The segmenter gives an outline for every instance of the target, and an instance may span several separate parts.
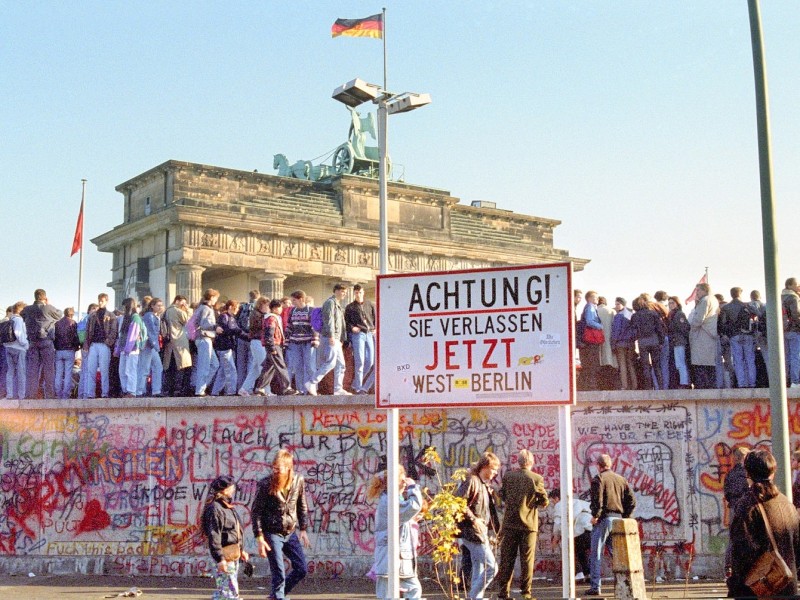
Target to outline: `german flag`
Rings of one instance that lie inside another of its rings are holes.
[[[360,19],[337,19],[332,27],[331,32],[332,37],[342,36],[383,38],[383,17],[381,13]]]

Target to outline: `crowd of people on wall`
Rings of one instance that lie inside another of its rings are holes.
[[[44,289],[36,289],[32,305],[20,300],[8,308],[0,324],[0,396],[8,399],[240,395],[318,395],[317,385],[333,370],[333,395],[369,392],[374,384],[376,313],[374,304],[364,297],[363,286],[353,285],[354,301],[342,306],[349,287],[336,283],[331,296],[319,307],[314,307],[312,298],[300,289],[283,298],[266,298],[254,289],[246,301],[220,300],[220,292],[209,287],[195,305],[182,295],[175,296],[169,306],[163,299],[145,296],[141,304],[134,298],[125,298],[117,311],[108,305],[109,295],[102,293],[88,306],[85,316],[78,321],[73,307],[62,311],[50,304]],[[351,391],[344,386],[346,344],[352,348],[354,369]]]
[[[593,291],[574,290],[576,341],[580,362],[578,390],[625,390],[710,389],[768,387],[767,367],[770,342],[767,335],[766,306],[757,290],[750,291],[748,300],[740,287],[731,288],[729,300],[719,293],[713,294],[708,283],[698,283],[689,301],[693,302],[692,310],[686,310],[680,298],[661,290],[652,295],[643,292],[629,305],[625,298],[616,296],[612,307],[606,298]],[[780,297],[786,355],[786,384],[791,387],[800,387],[800,286],[795,278],[788,278]]]

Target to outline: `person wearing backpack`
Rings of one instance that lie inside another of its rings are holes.
[[[753,315],[748,305],[741,301],[742,288],[735,287],[730,290],[732,300],[720,308],[718,324],[718,331],[720,335],[727,336],[730,342],[732,360],[738,388],[755,388],[756,380],[755,347],[755,332]]]
[[[800,388],[800,287],[796,278],[792,277],[786,280],[784,289],[781,294],[781,298],[784,326],[784,336],[786,341],[790,383],[791,388]]]
[[[22,312],[26,305],[20,300],[11,307],[11,314],[8,322],[12,323],[15,340],[10,342],[5,342],[4,347],[6,354],[7,369],[6,378],[6,398],[23,400],[26,396],[27,379],[26,372],[26,361],[29,344],[26,325],[21,316]]]
[[[137,303],[135,298],[130,297],[123,300],[123,313],[118,319],[118,336],[114,354],[119,357],[119,373],[121,390],[123,397],[130,398],[136,397],[138,382],[138,373],[139,355],[147,340],[147,330],[137,311]]]

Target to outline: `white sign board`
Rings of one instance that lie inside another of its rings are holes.
[[[376,408],[472,406],[561,405],[574,403],[573,333],[574,329],[571,290],[571,263],[428,273],[385,275],[378,276],[378,335]]]

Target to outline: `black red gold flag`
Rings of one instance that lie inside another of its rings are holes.
[[[379,13],[362,19],[337,19],[331,29],[331,33],[332,37],[342,36],[383,38],[383,15]]]

